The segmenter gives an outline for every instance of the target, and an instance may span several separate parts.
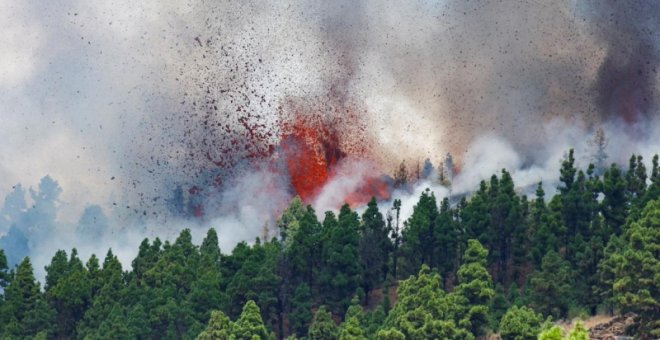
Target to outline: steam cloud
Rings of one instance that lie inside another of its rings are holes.
[[[656,1],[486,1],[295,1],[268,3],[252,1],[126,1],[100,2],[55,0],[46,2],[0,0],[0,160],[0,197],[7,197],[0,221],[0,235],[9,235],[12,225],[36,226],[53,222],[54,239],[32,256],[50,256],[56,248],[79,247],[82,256],[111,246],[127,264],[142,237],[174,237],[183,225],[192,227],[198,238],[209,225],[219,228],[224,250],[262,233],[266,221],[272,222],[291,196],[289,180],[271,168],[283,167],[281,160],[271,158],[273,147],[277,148],[290,109],[298,104],[341,116],[346,108],[359,112],[366,130],[352,133],[368,136],[370,156],[342,163],[340,174],[322,191],[315,204],[320,211],[336,204],[332,201],[360,185],[370,171],[390,172],[404,159],[410,164],[429,157],[435,165],[450,151],[463,169],[454,179],[452,191],[468,193],[480,180],[503,168],[509,169],[522,190],[542,180],[552,193],[562,155],[569,147],[577,148],[578,160],[587,163],[593,153],[588,142],[597,128],[603,128],[609,140],[607,161],[624,163],[633,151],[648,159],[660,150],[659,86],[660,42],[660,4]],[[64,190],[56,195],[51,211],[44,216],[28,187],[39,193],[38,182],[47,174]],[[206,218],[201,220],[177,213],[190,208],[176,201],[182,197],[205,200]],[[447,194],[441,186],[423,180],[411,193],[393,193],[404,197],[404,214],[425,186],[431,186],[439,196]],[[84,226],[99,223],[108,227],[92,243]],[[38,269],[50,259],[36,258]],[[191,188],[205,192],[196,197]]]

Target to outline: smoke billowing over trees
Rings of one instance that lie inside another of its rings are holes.
[[[144,238],[130,266],[123,266],[111,249],[102,257],[81,258],[76,249],[56,251],[47,267],[43,287],[37,280],[29,256],[14,267],[5,256],[18,250],[9,248],[0,252],[0,283],[4,288],[0,305],[0,331],[3,337],[101,337],[110,333],[129,338],[215,338],[232,337],[283,338],[289,336],[320,338],[435,338],[470,339],[499,330],[504,337],[533,337],[542,332],[562,332],[540,324],[544,317],[559,319],[599,313],[634,312],[637,316],[628,331],[643,337],[658,336],[658,285],[654,280],[660,265],[657,252],[660,227],[660,172],[656,155],[648,171],[639,156],[632,156],[628,170],[614,164],[600,177],[591,165],[586,169],[576,168],[572,149],[562,163],[557,195],[546,197],[540,182],[533,198],[515,192],[511,176],[505,169],[483,182],[469,198],[439,199],[429,190],[422,191],[410,215],[406,216],[400,233],[396,231],[400,203],[384,211],[374,199],[360,214],[345,204],[336,215],[329,210],[321,221],[314,209],[295,198],[276,225],[280,232],[250,244],[241,242],[230,252],[219,247],[223,235],[210,228],[199,245],[194,243],[190,229],[183,229],[174,241]],[[32,221],[32,214],[50,215],[60,189],[52,179],[45,177],[38,191],[31,190],[36,212],[25,211],[18,220]],[[97,207],[88,208],[77,227],[95,231],[107,224]],[[14,193],[7,200],[17,207],[24,207]],[[28,224],[13,227],[29,233]],[[587,332],[579,325],[573,332]]]

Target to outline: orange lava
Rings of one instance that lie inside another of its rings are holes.
[[[370,201],[373,196],[378,200],[386,200],[391,198],[391,185],[381,177],[371,177],[366,179],[366,183],[361,186],[358,190],[350,194],[345,198],[345,202],[348,203],[351,208],[356,208],[364,205]]]
[[[359,122],[350,122],[329,120],[321,115],[312,113],[303,114],[297,111],[294,121],[283,126],[282,148],[284,152],[292,186],[296,192],[305,203],[311,203],[323,188],[336,174],[333,170],[336,165],[349,154],[359,157],[369,157],[363,148],[356,147],[343,140],[337,129],[350,129],[359,126]],[[367,178],[365,184],[347,196],[344,201],[354,208],[366,204],[373,196],[380,200],[390,198],[390,184],[383,178],[374,176]],[[345,152],[343,148],[348,145],[350,152]]]
[[[310,203],[330,178],[330,170],[345,154],[340,150],[337,135],[334,129],[323,124],[321,120],[304,117],[300,117],[291,125],[287,126],[287,132],[283,139],[282,145],[286,156],[286,162],[294,189],[304,202]]]

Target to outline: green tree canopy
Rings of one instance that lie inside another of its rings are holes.
[[[464,264],[459,268],[458,272],[459,284],[453,293],[459,296],[464,300],[464,310],[459,322],[460,325],[467,328],[476,336],[480,335],[484,333],[484,327],[487,323],[488,313],[488,308],[491,299],[495,293],[492,287],[492,279],[486,268],[488,254],[488,250],[484,248],[478,240],[472,239],[468,241],[468,246],[464,256]]]
[[[335,323],[332,318],[332,314],[329,312],[325,306],[321,306],[316,312],[313,319],[312,323],[309,329],[309,339],[328,340],[333,340],[337,339],[338,333],[338,329]]]
[[[609,260],[611,267],[613,279],[612,286],[614,300],[626,311],[632,311],[638,313],[642,320],[642,327],[640,331],[643,334],[649,333],[655,337],[660,336],[660,303],[659,299],[660,291],[660,201],[656,200],[648,203],[642,213],[642,218],[627,225],[623,239],[624,243],[622,249],[609,255]]]
[[[530,283],[532,291],[531,296],[535,309],[546,315],[552,315],[556,317],[566,317],[571,299],[571,290],[573,283],[573,274],[569,263],[563,259],[558,253],[551,251],[543,257],[541,269],[534,272],[530,278]]]
[[[526,307],[522,307],[512,306],[503,317],[500,323],[500,334],[503,340],[535,340],[540,331],[540,327],[543,320],[541,315]]]
[[[235,339],[248,340],[260,339],[263,340],[268,339],[269,334],[263,322],[261,315],[260,309],[254,301],[251,300],[246,303],[240,316],[236,322],[234,323],[232,332]]]
[[[366,209],[362,216],[362,236],[359,242],[359,253],[361,262],[362,282],[363,289],[367,292],[383,283],[388,272],[388,260],[392,247],[392,243],[389,237],[389,233],[382,215],[378,209],[376,199],[372,198],[368,204]]]
[[[231,339],[233,326],[231,321],[223,312],[219,311],[214,311],[211,313],[211,317],[206,328],[197,338],[199,340],[227,340]]]

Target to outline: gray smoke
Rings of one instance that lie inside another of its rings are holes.
[[[648,159],[660,150],[659,127],[660,2],[654,1],[509,1],[463,0],[399,2],[393,1],[202,1],[24,1],[0,0],[0,186],[0,197],[8,197],[0,226],[1,235],[10,235],[12,223],[29,226],[23,219],[37,201],[25,187],[39,192],[39,181],[48,174],[63,189],[54,202],[57,211],[29,218],[47,218],[60,237],[50,246],[67,248],[84,240],[82,234],[96,234],[104,248],[113,244],[127,249],[126,260],[143,236],[175,235],[183,224],[192,226],[201,234],[210,224],[224,230],[225,247],[260,234],[266,222],[272,222],[281,206],[271,202],[289,200],[291,192],[276,155],[282,126],[292,108],[312,107],[331,115],[342,115],[347,106],[361,113],[374,154],[368,165],[358,162],[344,168],[391,170],[405,158],[410,164],[429,157],[435,165],[450,151],[460,168],[453,190],[469,192],[481,178],[506,166],[522,188],[541,180],[552,188],[561,157],[572,146],[585,163],[593,153],[588,143],[597,128],[603,127],[609,140],[607,160],[624,163],[633,151]],[[332,206],[333,193],[348,192],[361,181],[340,177],[325,191],[321,205]],[[199,200],[206,208],[204,220],[190,219]],[[24,202],[12,187],[22,182]],[[268,192],[254,183],[268,183]],[[90,251],[99,245],[89,241]]]
[[[593,10],[587,14],[592,21],[591,32],[599,37],[606,50],[606,55],[599,69],[595,88],[600,111],[606,118],[618,118],[629,124],[637,124],[636,128],[644,130],[643,126],[650,116],[657,116],[658,72],[658,64],[660,60],[660,4],[656,1],[643,1],[632,4],[619,1],[609,0],[605,1],[591,2]]]

